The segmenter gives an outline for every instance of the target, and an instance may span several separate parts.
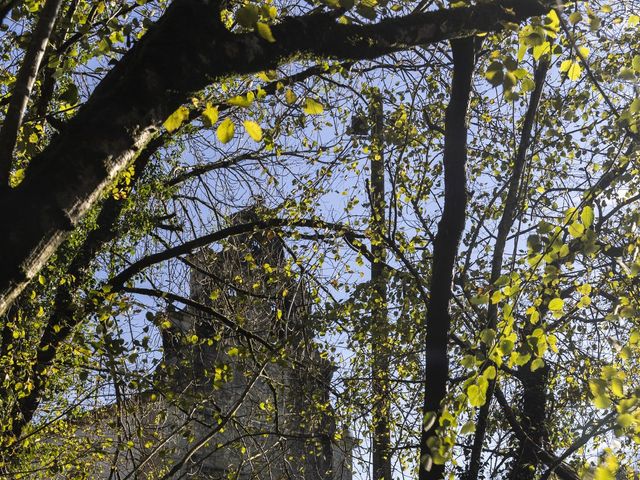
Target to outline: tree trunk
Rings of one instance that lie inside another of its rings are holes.
[[[426,318],[426,364],[423,414],[424,420],[420,446],[419,480],[440,480],[444,473],[443,459],[431,455],[438,449],[439,422],[442,402],[445,398],[449,377],[448,346],[450,323],[449,303],[452,296],[453,271],[460,241],[465,225],[467,198],[466,185],[467,137],[467,113],[472,83],[472,77],[475,61],[475,39],[471,37],[451,42],[453,54],[453,72],[451,94],[445,118],[444,173],[444,208],[434,243],[432,273],[430,283],[430,295]]]
[[[382,96],[376,88],[371,94],[370,105],[370,115],[372,123],[371,140],[372,145],[370,159],[371,176],[370,189],[372,243],[371,250],[373,261],[371,265],[371,282],[372,286],[371,311],[372,386],[373,403],[372,408],[372,423],[373,431],[372,448],[373,480],[391,480],[391,445],[389,419],[390,414],[389,367],[389,352],[387,294],[387,281],[385,269],[386,249],[384,240],[386,227],[385,217],[385,173],[383,127],[383,113]]]

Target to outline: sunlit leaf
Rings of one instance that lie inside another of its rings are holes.
[[[253,140],[257,142],[260,142],[262,138],[262,130],[259,124],[255,122],[246,119],[243,123],[244,128]]]
[[[189,118],[189,109],[185,106],[181,106],[168,117],[163,124],[167,131],[172,132],[176,130],[181,126],[183,122]]]
[[[221,122],[217,129],[216,134],[218,138],[221,142],[225,144],[229,142],[234,136],[235,130],[235,126],[233,122],[230,118],[227,118]]]

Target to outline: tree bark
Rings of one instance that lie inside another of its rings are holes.
[[[527,432],[523,429],[498,385],[495,390],[495,396],[502,409],[506,419],[511,426],[517,438],[522,442],[529,442],[530,446],[536,449],[537,453],[537,457],[540,461],[549,466],[553,466],[556,475],[562,480],[580,480],[580,476],[560,459],[547,451],[540,445],[535,445],[527,435]]]
[[[519,438],[519,445],[515,454],[515,458],[509,474],[509,480],[532,480],[538,477],[538,469],[545,463],[540,454],[540,447],[545,448],[548,441],[548,431],[546,427],[547,415],[547,386],[549,371],[547,365],[532,372],[529,364],[525,364],[518,372],[523,386],[523,392],[520,424],[526,436]]]
[[[11,303],[57,249],[116,176],[132,162],[168,116],[195,93],[212,82],[231,75],[246,74],[275,68],[296,54],[311,54],[333,59],[365,59],[412,47],[466,36],[477,32],[502,30],[504,22],[519,22],[531,16],[544,14],[550,7],[550,1],[506,0],[464,8],[454,8],[384,20],[376,24],[360,25],[341,25],[333,12],[286,19],[271,28],[276,41],[271,43],[253,33],[235,34],[228,31],[219,21],[217,1],[209,0],[175,0],[154,27],[123,58],[98,85],[91,97],[58,137],[32,161],[21,184],[0,194],[0,252],[0,314],[4,313]]]
[[[371,282],[372,286],[371,311],[372,390],[373,399],[372,412],[372,421],[373,433],[372,446],[373,480],[391,480],[391,442],[389,421],[390,417],[389,364],[388,311],[387,304],[386,249],[384,242],[386,232],[385,197],[385,170],[383,129],[384,131],[382,96],[377,89],[370,96],[370,114],[372,127],[371,138],[372,146],[370,160],[371,175],[370,189],[372,244],[371,249],[373,260],[371,264]]]
[[[444,473],[444,465],[440,462],[431,464],[432,448],[436,449],[440,426],[441,402],[445,399],[449,377],[449,365],[447,349],[451,321],[449,307],[452,292],[453,272],[461,238],[465,225],[467,199],[466,184],[467,140],[467,113],[472,85],[472,78],[475,62],[475,38],[469,38],[451,41],[453,56],[453,74],[450,98],[445,117],[444,172],[444,207],[434,242],[432,273],[430,283],[430,295],[426,318],[426,364],[423,414],[425,418],[421,438],[419,480],[440,480]]]
[[[0,132],[0,191],[9,188],[9,177],[12,164],[13,152],[27,106],[42,60],[44,56],[63,0],[48,0],[42,9],[36,25],[32,34],[28,49],[18,72],[10,102]]]

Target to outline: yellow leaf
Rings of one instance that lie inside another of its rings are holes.
[[[235,126],[230,118],[226,118],[218,127],[216,133],[217,136],[220,141],[225,144],[229,142],[233,138],[235,131]]]
[[[285,93],[285,99],[287,103],[287,104],[291,105],[291,104],[295,103],[295,102],[297,98],[296,94],[291,89],[287,89]]]
[[[218,107],[213,106],[209,103],[208,102],[204,111],[203,110],[203,115],[205,119],[206,119],[210,126],[213,126],[217,121],[219,117]]]
[[[303,112],[309,115],[315,115],[320,114],[325,110],[322,104],[310,98],[306,98],[303,107]]]
[[[584,46],[581,46],[577,48],[577,49],[581,57],[585,58],[589,56],[590,52],[590,50],[589,48]]]
[[[577,80],[581,76],[582,69],[578,62],[567,60],[562,62],[560,70],[562,71],[566,71],[568,78],[573,81]]]
[[[581,214],[581,218],[582,222],[586,228],[588,228],[593,224],[594,218],[594,213],[592,207],[588,206],[585,206],[582,211]]]
[[[261,22],[257,22],[256,25],[257,31],[260,36],[261,37],[271,43],[273,43],[276,41],[271,31],[270,27],[266,24]]]
[[[182,123],[189,117],[189,109],[185,106],[181,106],[174,112],[165,120],[164,125],[167,131],[172,132],[179,128]]]
[[[551,30],[558,31],[560,26],[560,21],[558,16],[555,10],[551,10],[547,15],[548,22],[545,26]]]
[[[606,409],[611,405],[611,401],[608,396],[604,395],[599,395],[594,398],[594,405],[599,409]]]
[[[277,76],[277,72],[273,70],[266,70],[268,71],[264,71],[257,74],[258,78],[266,82],[275,80]]]
[[[549,310],[556,312],[562,311],[564,307],[564,300],[560,298],[555,298],[550,301],[548,306]]]
[[[245,129],[252,139],[257,142],[260,142],[262,138],[262,130],[259,124],[255,122],[246,119],[243,123]]]
[[[500,290],[496,290],[492,295],[491,298],[491,302],[492,304],[496,304],[500,302],[500,301],[504,299],[504,296]]]
[[[246,107],[250,106],[254,99],[253,95],[247,94],[247,96],[243,96],[241,95],[235,96],[228,100],[227,103],[234,106]]]
[[[611,390],[616,396],[621,397],[624,395],[624,385],[622,380],[618,378],[613,378],[611,381]]]
[[[625,413],[624,414],[620,414],[617,418],[617,422],[622,428],[626,428],[634,424],[635,422],[635,418],[631,414]]]
[[[543,359],[539,358],[536,358],[531,364],[530,370],[531,369],[532,373],[540,368],[544,367],[544,363]]]
[[[542,45],[537,45],[533,47],[533,49],[532,53],[535,60],[539,60],[542,55],[548,54],[551,50],[550,46],[550,42],[546,41],[541,44]]]

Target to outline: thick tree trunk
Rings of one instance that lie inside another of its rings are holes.
[[[453,56],[453,74],[450,100],[446,111],[445,122],[444,169],[444,208],[434,243],[432,273],[430,283],[430,295],[426,319],[426,370],[423,413],[425,421],[421,438],[419,480],[431,480],[442,479],[445,467],[441,462],[430,464],[431,452],[430,444],[438,437],[441,402],[445,399],[449,377],[448,347],[450,323],[449,303],[452,296],[453,271],[460,241],[465,225],[467,199],[466,186],[467,138],[467,113],[470,96],[475,59],[475,38],[469,38],[451,41]],[[435,415],[435,421],[429,421],[429,414]]]
[[[547,366],[538,369],[532,373],[529,363],[519,370],[519,374],[523,387],[523,393],[520,423],[523,430],[526,434],[526,438],[521,438],[509,476],[509,480],[533,480],[538,477],[540,467],[546,463],[540,456],[540,448],[546,448],[548,439],[548,431],[546,427],[547,415],[547,394],[548,370]]]
[[[544,14],[550,7],[551,1],[507,0],[465,8],[455,8],[384,20],[377,24],[361,25],[341,25],[332,13],[313,14],[298,18],[287,18],[271,29],[276,41],[271,43],[253,33],[231,34],[221,23],[217,14],[218,3],[212,0],[175,0],[163,17],[102,81],[91,97],[61,133],[42,154],[32,160],[22,183],[17,188],[0,193],[0,252],[0,315],[4,312],[28,282],[44,265],[112,181],[136,156],[170,114],[195,93],[211,82],[230,75],[252,73],[276,67],[296,54],[305,53],[340,59],[357,59],[372,58],[391,52],[485,31],[501,30],[505,22],[519,22],[531,16]]]

